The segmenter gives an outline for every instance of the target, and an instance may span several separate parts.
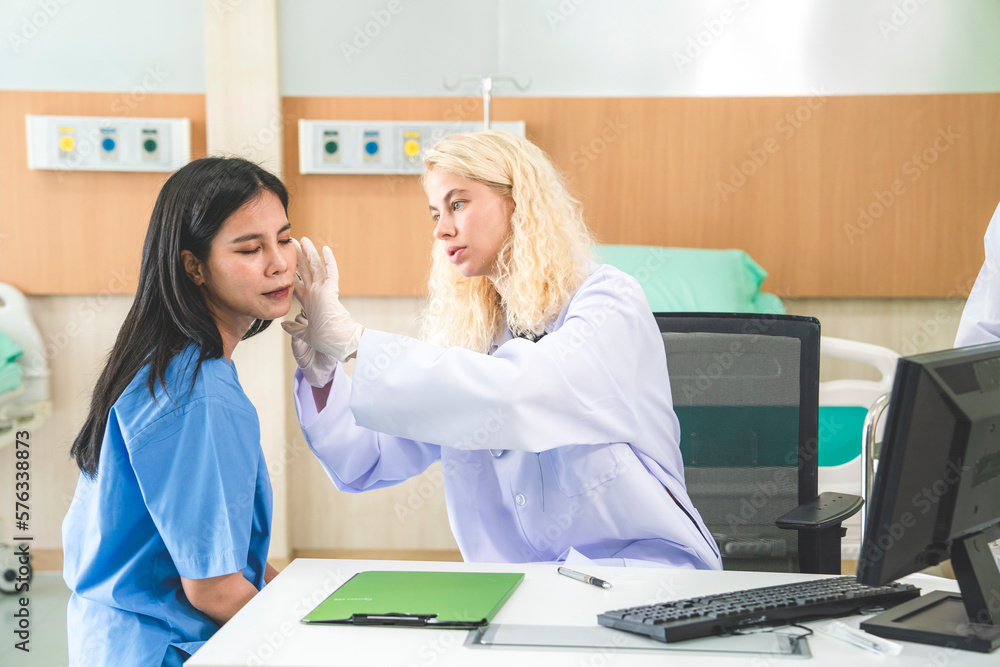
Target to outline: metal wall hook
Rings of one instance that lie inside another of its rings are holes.
[[[458,78],[454,84],[449,84],[446,76],[443,80],[443,84],[446,90],[457,90],[463,83],[472,82],[478,83],[483,97],[484,113],[484,129],[489,131],[491,124],[491,101],[494,84],[499,82],[504,83],[512,83],[518,90],[523,92],[529,88],[531,84],[531,78],[526,84],[522,84],[513,77],[493,77],[491,74],[486,76],[463,76]]]

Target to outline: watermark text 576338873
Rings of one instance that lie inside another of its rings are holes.
[[[15,526],[18,532],[13,539],[19,543],[15,551],[16,570],[12,570],[14,574],[14,592],[19,596],[14,614],[14,648],[26,652],[30,651],[29,645],[30,639],[29,585],[31,574],[29,543],[33,538],[26,534],[30,525],[30,433],[25,430],[16,432],[15,451],[15,471],[14,512]]]

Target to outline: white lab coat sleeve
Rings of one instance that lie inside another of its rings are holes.
[[[1000,207],[998,207],[989,224],[984,238],[985,252],[985,260],[964,309],[955,340],[955,347],[961,347],[1000,340]]]
[[[338,365],[325,407],[317,413],[311,387],[298,369],[292,382],[296,409],[302,430],[310,447],[331,479],[340,491],[357,492],[391,486],[419,474],[440,458],[440,447],[379,433],[358,426],[348,407],[352,381]]]
[[[456,347],[446,348],[402,336],[366,329],[359,346],[350,405],[358,424],[376,431],[459,449],[502,449],[538,452],[562,446],[634,442],[638,429],[635,405],[637,393],[652,388],[635,386],[639,366],[647,355],[664,355],[661,339],[640,287],[632,277],[619,273],[612,279],[591,279],[576,293],[568,307],[561,327],[534,343],[520,338],[507,341],[491,356]]]

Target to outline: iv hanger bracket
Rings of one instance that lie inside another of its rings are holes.
[[[456,90],[465,83],[474,82],[478,83],[483,97],[484,119],[484,129],[489,131],[491,124],[491,102],[494,84],[497,83],[512,83],[518,90],[523,92],[529,88],[531,84],[530,78],[527,83],[523,84],[513,77],[495,77],[491,75],[484,76],[461,76],[451,85],[445,76],[442,82],[446,90]]]

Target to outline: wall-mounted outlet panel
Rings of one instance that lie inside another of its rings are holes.
[[[423,172],[423,153],[445,136],[456,133],[481,131],[484,125],[480,122],[320,120],[303,120],[299,121],[299,144],[300,174],[419,174]],[[524,121],[492,122],[493,128],[525,136]]]
[[[26,115],[28,168],[43,170],[121,171],[170,172],[190,162],[190,120],[185,118],[151,118],[33,115]]]

